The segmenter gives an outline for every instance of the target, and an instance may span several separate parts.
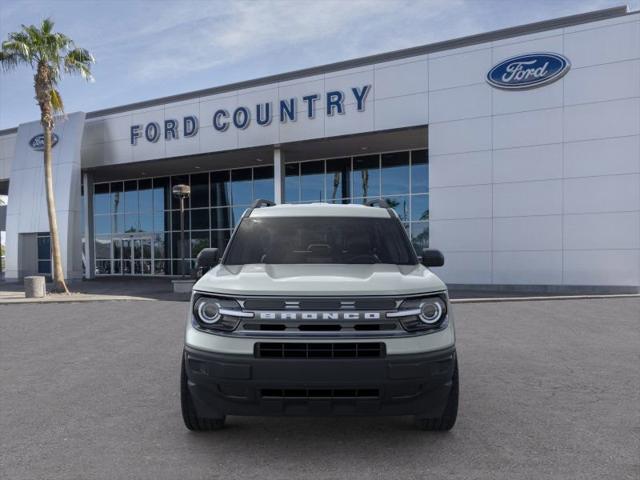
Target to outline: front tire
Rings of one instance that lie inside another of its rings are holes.
[[[459,381],[457,360],[456,358],[451,388],[443,414],[439,417],[433,418],[428,418],[416,417],[415,421],[417,428],[426,431],[447,431],[452,429],[456,422],[458,409],[459,391]]]
[[[187,383],[187,378],[185,370],[185,360],[183,356],[181,371],[181,387],[180,391],[181,397],[181,407],[183,420],[186,428],[192,431],[208,431],[219,430],[224,427],[226,417],[224,416],[217,418],[205,418],[198,416],[189,391]]]

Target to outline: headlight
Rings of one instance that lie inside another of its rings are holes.
[[[232,299],[226,299],[213,297],[201,294],[194,295],[192,311],[193,318],[199,327],[210,330],[232,331],[236,329],[241,319],[254,317],[252,312],[242,312],[239,303]]]
[[[397,318],[404,329],[411,332],[428,330],[439,329],[446,325],[447,319],[447,304],[446,293],[432,296],[420,298],[415,298],[404,300],[396,312],[390,312],[385,315],[389,318]]]
[[[445,307],[443,303],[439,298],[435,297],[435,298],[426,299],[420,306],[420,310],[419,317],[422,322],[429,325],[433,325],[438,323],[442,318],[445,311]]]
[[[206,297],[202,297],[196,302],[195,307],[196,313],[198,317],[198,320],[208,325],[214,324],[219,321],[221,317],[220,312],[220,306],[216,299]]]

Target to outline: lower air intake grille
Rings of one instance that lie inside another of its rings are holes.
[[[324,359],[361,358],[380,358],[385,356],[385,348],[384,343],[374,343],[361,343],[257,343],[255,349],[255,356],[261,358],[291,358]]]
[[[378,389],[347,389],[342,388],[338,389],[262,389],[260,392],[262,398],[301,398],[305,399],[312,398],[329,398],[333,399],[348,398],[379,398],[380,394]]]

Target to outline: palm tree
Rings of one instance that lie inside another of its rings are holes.
[[[2,43],[0,53],[0,62],[5,71],[24,65],[30,66],[35,71],[34,80],[35,96],[41,112],[40,120],[44,131],[44,161],[45,183],[52,250],[53,270],[53,291],[68,293],[62,268],[52,176],[52,134],[56,113],[63,113],[63,103],[57,87],[63,74],[78,74],[87,80],[92,80],[90,67],[94,62],[93,56],[85,49],[76,47],[75,43],[68,36],[53,31],[54,23],[48,18],[42,21],[40,27],[23,25],[19,32],[10,33],[7,40]]]

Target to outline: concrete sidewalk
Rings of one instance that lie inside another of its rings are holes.
[[[159,278],[103,278],[93,280],[69,282],[68,286],[71,294],[48,293],[45,298],[26,299],[24,293],[24,287],[22,283],[16,283],[0,282],[0,304],[27,303],[51,303],[124,300],[135,301],[161,300],[166,301],[185,301],[189,299],[189,294],[177,294],[173,292],[171,279]],[[47,284],[47,291],[50,292],[51,284]]]

